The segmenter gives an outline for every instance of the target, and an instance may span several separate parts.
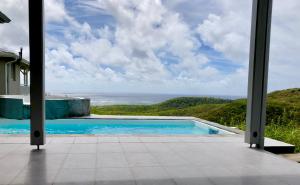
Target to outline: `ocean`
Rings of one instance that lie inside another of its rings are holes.
[[[211,97],[227,99],[234,99],[243,98],[240,96],[225,96],[219,95],[221,96],[215,95],[195,95],[173,94],[158,94],[136,93],[59,93],[58,95],[72,97],[79,97],[90,98],[91,100],[91,104],[94,105],[128,105],[132,104],[137,105],[146,105],[159,103],[173,98],[182,97]]]

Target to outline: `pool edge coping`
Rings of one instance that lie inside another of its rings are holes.
[[[90,116],[78,117],[73,117],[69,119],[127,119],[138,120],[142,119],[147,120],[191,120],[201,122],[210,126],[215,127],[222,130],[229,132],[231,132],[231,134],[236,134],[243,135],[244,133],[244,131],[237,129],[237,128],[225,126],[215,122],[213,122],[203,119],[191,116],[142,116],[122,115],[101,115],[91,114]]]

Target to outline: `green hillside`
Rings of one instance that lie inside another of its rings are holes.
[[[243,129],[245,128],[246,106],[246,99],[240,99],[234,101],[214,98],[202,97],[182,97],[169,100],[159,104],[149,105],[124,105],[102,106],[98,106],[92,107],[92,114],[113,115],[147,115],[170,116],[192,116],[219,123],[224,125],[236,127]],[[300,153],[300,88],[271,92],[273,93],[268,94],[267,105],[267,117],[266,136],[296,145],[296,151]]]
[[[278,91],[270,93],[267,98],[267,125],[271,124],[275,124],[286,125],[291,123],[295,123],[296,125],[300,125],[300,89],[288,89],[286,90]],[[201,115],[204,119],[206,119],[228,125],[237,125],[242,123],[245,121],[246,111],[246,102],[245,98],[240,100],[237,100],[227,104],[220,106],[216,110],[211,110]]]

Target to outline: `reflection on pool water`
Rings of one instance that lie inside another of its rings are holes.
[[[197,121],[191,120],[144,120],[112,119],[59,119],[55,120],[46,120],[46,130],[47,134],[115,134],[132,134],[175,135],[200,135],[221,134],[229,133],[219,129]],[[30,130],[30,120],[22,120],[0,119],[0,134],[29,134]]]

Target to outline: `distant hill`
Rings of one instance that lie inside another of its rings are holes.
[[[161,103],[152,105],[124,105],[98,106],[92,107],[92,113],[106,115],[148,115],[171,116],[192,116],[197,117],[229,126],[236,127],[240,129],[245,129],[246,106],[247,102],[246,99],[230,100],[206,97],[183,97],[179,98],[171,99]],[[267,99],[267,117],[266,136],[297,145],[296,150],[300,152],[300,88],[295,88],[286,90],[276,91],[268,94]]]

